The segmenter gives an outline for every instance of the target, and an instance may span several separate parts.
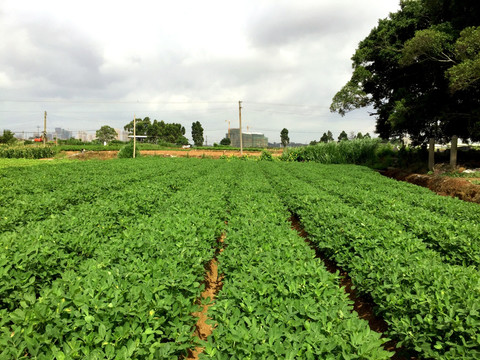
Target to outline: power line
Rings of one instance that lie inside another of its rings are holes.
[[[329,109],[329,107],[317,105],[300,104],[296,104],[278,103],[269,103],[245,101],[245,103],[250,104],[258,105],[275,106],[279,106],[298,107],[319,108],[324,109]]]
[[[37,100],[39,99],[0,99],[0,102],[7,103],[9,102],[14,103],[48,103],[81,104],[227,104],[225,103],[232,104],[236,101],[138,101],[110,100],[112,101],[98,100],[75,100],[53,99]]]

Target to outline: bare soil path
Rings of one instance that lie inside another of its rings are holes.
[[[141,156],[151,156],[174,157],[212,158],[217,159],[223,156],[240,156],[240,151],[236,150],[209,150],[199,149],[201,150],[193,149],[185,150],[175,149],[170,150],[140,150]],[[65,151],[67,158],[74,158],[82,160],[95,159],[101,159],[103,160],[115,158],[117,157],[118,151],[87,151],[83,152],[75,151]],[[261,151],[243,151],[243,154],[252,157],[258,157],[261,155]],[[282,154],[282,150],[269,150],[273,156],[279,156]]]
[[[214,327],[206,322],[211,319],[208,316],[208,310],[214,303],[215,298],[222,286],[223,275],[218,274],[218,262],[217,257],[224,249],[223,245],[225,237],[225,233],[221,236],[217,241],[218,245],[214,258],[208,262],[205,268],[205,281],[204,279],[205,288],[198,302],[202,306],[201,311],[193,313],[192,316],[197,317],[197,322],[195,326],[195,330],[193,336],[206,341],[209,335],[211,335]],[[199,356],[204,350],[202,347],[198,346],[196,348],[190,351],[186,360],[198,360]]]
[[[480,179],[474,178],[464,178],[424,174],[414,174],[397,169],[390,169],[380,173],[386,176],[397,180],[404,181],[421,186],[426,187],[438,194],[444,196],[456,197],[462,200],[480,204],[480,185],[476,185]]]

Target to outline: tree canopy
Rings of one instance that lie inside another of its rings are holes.
[[[231,139],[227,137],[224,138],[220,141],[220,145],[227,146],[231,145]]]
[[[288,129],[284,128],[283,130],[282,128],[280,135],[282,146],[285,147],[289,144],[290,140],[288,135],[289,133]]]
[[[3,135],[0,135],[0,143],[7,144],[12,144],[16,142],[16,137],[15,139],[14,134],[12,131],[3,129]]]
[[[181,124],[175,123],[165,123],[162,119],[162,121],[153,120],[153,124],[148,116],[143,119],[135,119],[136,135],[142,135],[147,136],[147,141],[154,143],[164,142],[174,144],[183,145],[188,144],[188,140],[185,136],[185,128]],[[128,132],[133,135],[133,120],[123,127]]]
[[[96,138],[101,142],[109,142],[115,139],[118,135],[114,128],[111,127],[107,125],[103,125],[100,129],[96,131]]]
[[[401,0],[399,12],[390,14],[389,18],[380,20],[378,24],[360,44],[352,58],[353,73],[349,82],[334,96],[330,110],[344,115],[347,111],[371,105],[375,110],[376,121],[376,132],[384,139],[401,136],[409,135],[415,143],[425,143],[430,136],[446,143],[454,134],[466,141],[471,140],[480,141],[480,2],[476,0]]]
[[[347,133],[344,131],[343,131],[339,134],[338,138],[338,142],[344,141],[348,141],[349,139]]]
[[[203,132],[204,130],[200,122],[198,121],[194,122],[192,124],[191,132],[193,141],[196,147],[197,146],[202,146],[204,142]]]
[[[329,142],[334,141],[333,135],[331,131],[327,131],[327,133],[323,133],[322,137],[320,138],[320,142],[328,143]]]

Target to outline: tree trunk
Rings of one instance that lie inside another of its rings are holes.
[[[434,138],[430,138],[429,141],[429,154],[428,167],[429,171],[433,171],[434,169],[434,160],[435,144],[435,140]]]
[[[451,143],[450,158],[450,165],[453,171],[456,168],[457,164],[457,152],[458,140],[458,136],[453,136],[452,139]]]

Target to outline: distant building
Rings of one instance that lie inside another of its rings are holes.
[[[116,129],[114,130],[118,133],[117,134],[116,140],[124,141],[125,142],[129,140],[128,136],[128,132],[122,129]]]
[[[291,142],[286,146],[289,147],[303,147],[308,145],[309,144],[299,143]],[[278,143],[274,142],[275,143],[268,143],[268,147],[271,148],[281,148],[283,147],[282,143]]]
[[[87,142],[88,140],[87,141],[88,136],[87,132],[83,131],[78,131],[77,135],[77,139],[81,140],[83,142]]]
[[[90,142],[94,140],[95,138],[95,134],[89,133],[88,133],[85,131],[78,131],[77,136],[76,138],[82,141],[83,142]]]
[[[268,138],[265,137],[264,134],[256,132],[242,132],[242,143],[243,147],[267,148],[268,144]],[[240,147],[240,131],[237,127],[236,128],[230,129],[230,133],[225,135],[228,139],[229,137],[231,141],[231,146],[236,147]]]
[[[71,138],[72,136],[72,132],[61,128],[55,128],[55,132],[53,135],[53,137],[55,137],[59,140],[67,140]]]

